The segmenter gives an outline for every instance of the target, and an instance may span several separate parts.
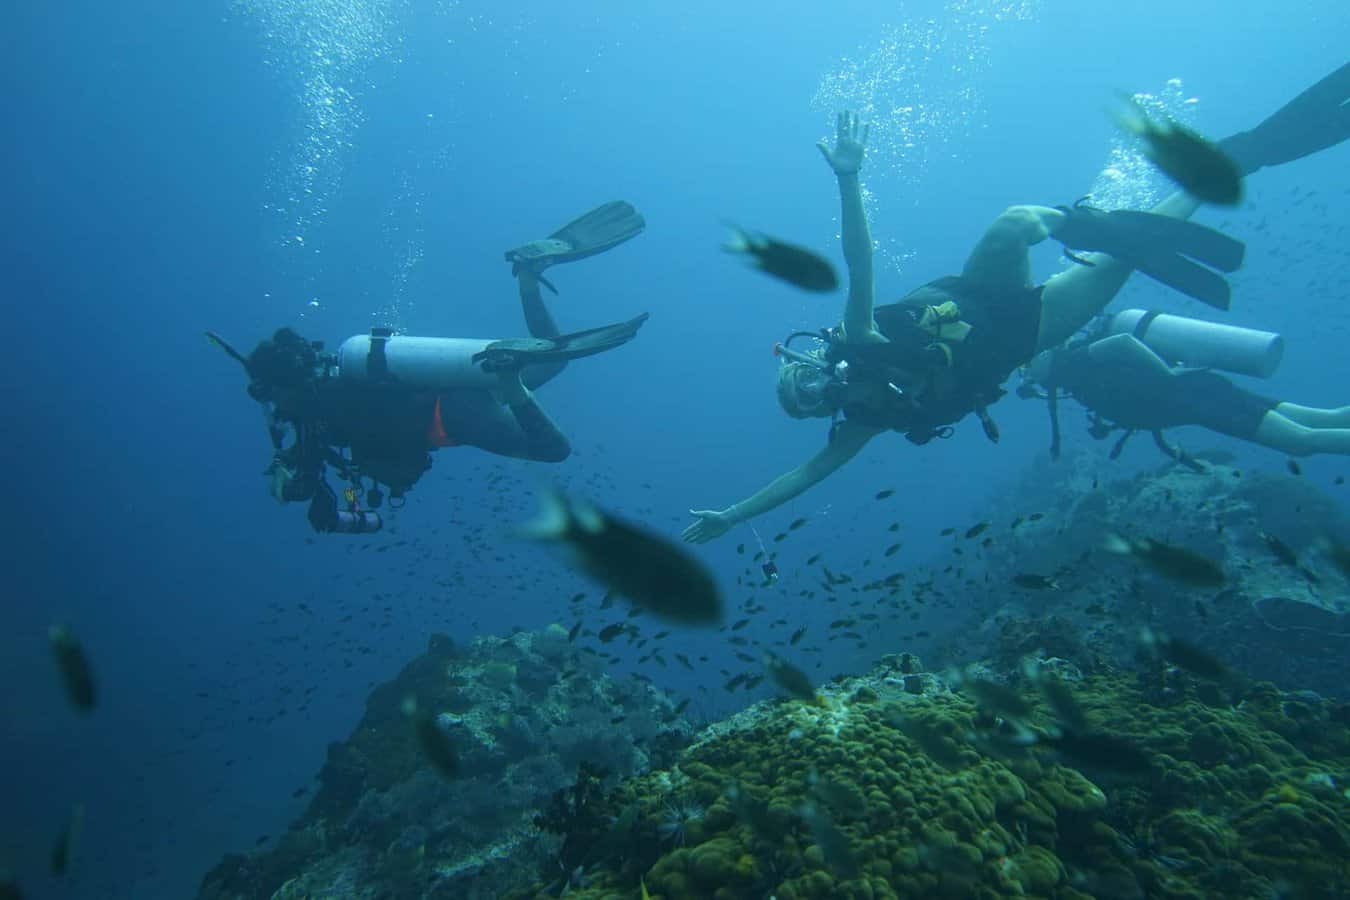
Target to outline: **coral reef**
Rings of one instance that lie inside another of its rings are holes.
[[[1269,684],[1256,684],[1238,707],[1210,707],[1193,697],[1156,707],[1133,673],[1106,670],[1079,678],[1073,688],[1090,721],[1132,741],[1153,760],[1148,774],[1124,776],[1106,759],[1085,767],[1037,746],[990,754],[978,736],[990,726],[971,702],[933,676],[921,695],[905,690],[904,675],[885,665],[867,676],[842,680],[824,689],[825,705],[764,702],[706,730],[672,767],[629,778],[592,810],[593,820],[608,820],[565,884],[569,898],[632,898],[640,881],[654,900],[761,898],[951,898],[1350,897],[1350,732],[1326,718],[1330,704],[1303,697],[1313,708],[1291,717],[1287,697]],[[669,841],[672,802],[695,804],[701,815],[684,819],[680,843]],[[558,896],[565,882],[556,879],[514,897]],[[1323,724],[1314,733],[1299,722],[1307,714]],[[948,742],[939,762],[928,750]],[[819,826],[819,808],[827,809],[828,827]]]
[[[690,738],[690,726],[674,714],[671,702],[644,683],[613,680],[593,657],[576,651],[560,626],[537,632],[518,632],[507,639],[485,637],[462,649],[443,636],[432,637],[427,652],[369,695],[364,716],[348,741],[332,744],[319,778],[321,786],[305,813],[271,851],[227,857],[206,877],[199,896],[206,900],[320,897],[497,897],[558,857],[558,842],[534,826],[534,816],[554,792],[572,783],[582,761],[620,777],[664,763]],[[424,760],[401,704],[412,695],[422,709],[436,710],[436,724],[449,739],[459,760],[459,777],[448,780],[436,775]]]

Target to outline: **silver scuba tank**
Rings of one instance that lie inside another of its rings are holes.
[[[435,390],[458,387],[491,389],[498,385],[497,376],[483,371],[481,364],[472,362],[472,357],[495,341],[488,339],[424,337],[392,334],[389,329],[375,328],[367,335],[356,335],[344,340],[337,351],[337,374],[341,379],[370,384],[390,383],[421,390]]]
[[[1276,333],[1221,324],[1192,318],[1137,309],[1129,309],[1117,313],[1110,321],[1107,331],[1110,335],[1131,334],[1172,365],[1215,369],[1267,379],[1281,362],[1284,345],[1283,337]]]

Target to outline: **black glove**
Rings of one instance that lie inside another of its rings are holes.
[[[315,493],[307,512],[307,518],[314,531],[322,533],[332,532],[336,529],[338,522],[337,496],[325,480],[319,479]]]

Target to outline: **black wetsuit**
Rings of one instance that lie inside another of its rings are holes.
[[[386,485],[396,498],[408,490],[431,465],[430,451],[444,447],[473,446],[501,455],[551,462],[564,460],[571,452],[568,441],[533,401],[510,407],[503,406],[490,392],[480,389],[450,389],[437,392],[409,390],[395,386],[367,386],[326,378],[278,407],[276,418],[306,435],[292,461],[307,474],[317,474],[324,463],[333,463],[338,450],[350,449],[350,462],[359,473]]]
[[[1264,416],[1280,402],[1240,388],[1227,378],[1211,370],[1191,370],[1172,375],[1105,364],[1091,359],[1086,342],[1055,351],[1049,384],[1069,394],[1102,419],[1119,428],[1154,431],[1184,425],[1196,425],[1242,439],[1250,439],[1255,435]]]
[[[1000,386],[1015,369],[1026,363],[1035,352],[1041,313],[1041,287],[995,291],[968,277],[948,276],[921,287],[897,303],[876,307],[873,319],[889,343],[864,345],[835,345],[830,354],[850,362],[850,381],[870,387],[872,382],[893,383],[903,391],[850,390],[840,405],[845,418],[870,426],[901,431],[918,444],[925,442],[968,414],[994,402],[1004,393]],[[917,324],[925,309],[953,300],[960,308],[960,320],[971,327],[960,341],[943,341]]]

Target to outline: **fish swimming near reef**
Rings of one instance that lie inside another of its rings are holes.
[[[1160,170],[1196,199],[1213,204],[1231,206],[1239,204],[1243,196],[1241,171],[1237,164],[1218,147],[1195,132],[1171,120],[1152,121],[1134,98],[1127,98],[1127,107],[1114,117],[1117,125],[1123,130],[1140,138],[1145,146],[1145,156]]]
[[[830,262],[812,251],[802,247],[780,241],[762,234],[749,232],[727,222],[733,236],[722,248],[727,252],[742,256],[754,267],[767,274],[804,290],[819,293],[834,291],[838,285],[837,275]]]
[[[67,698],[72,706],[79,711],[87,713],[95,708],[97,696],[92,669],[81,644],[69,629],[62,625],[52,625],[48,631],[49,645],[61,677]]]
[[[818,705],[822,702],[808,676],[799,669],[774,654],[766,653],[764,657],[764,666],[768,675],[783,693],[796,700]]]
[[[1220,587],[1226,582],[1226,576],[1217,563],[1191,550],[1167,544],[1148,538],[1130,540],[1114,534],[1109,534],[1104,543],[1104,549],[1115,554],[1131,556],[1162,576],[1195,587]]]
[[[561,544],[567,549],[578,568],[636,605],[666,620],[689,625],[714,625],[722,620],[723,602],[719,589],[707,567],[679,545],[644,528],[615,517],[586,502],[570,499],[555,490],[545,493],[541,515],[520,529],[520,535],[537,541]]]

